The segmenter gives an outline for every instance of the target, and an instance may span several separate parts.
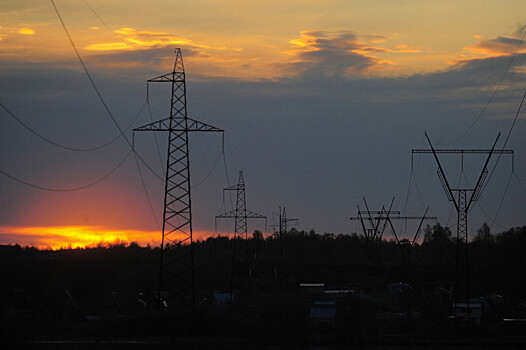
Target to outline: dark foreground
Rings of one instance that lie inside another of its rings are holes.
[[[15,246],[0,246],[0,341],[4,348],[67,349],[239,349],[246,348],[277,349],[292,348],[304,349],[343,348],[374,349],[378,348],[431,349],[458,348],[471,349],[526,348],[526,226],[494,235],[482,229],[469,245],[471,305],[478,307],[468,322],[459,318],[452,321],[455,283],[455,243],[449,231],[438,225],[426,228],[424,240],[410,251],[405,251],[393,241],[368,242],[357,235],[336,235],[292,230],[281,237],[262,238],[256,235],[242,244],[248,245],[250,259],[232,266],[233,240],[225,237],[210,238],[195,244],[196,305],[192,308],[171,300],[161,307],[157,296],[159,249],[123,244],[86,249],[40,250]]]

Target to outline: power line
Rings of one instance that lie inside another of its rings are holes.
[[[134,157],[135,161],[143,189],[153,218],[158,230],[162,229],[161,228],[157,220],[157,217],[155,216],[155,212],[149,195],[147,189],[140,167],[137,157],[136,153],[134,151]]]
[[[86,0],[82,0],[89,9],[97,18],[113,35],[116,38],[127,45],[127,46],[131,48],[135,51],[144,55],[157,58],[165,58],[172,57],[167,55],[163,56],[154,55],[147,52],[143,50],[139,50],[137,49],[127,41],[120,36],[115,34],[115,32],[101,17]]]
[[[120,134],[116,137],[109,141],[101,145],[93,147],[87,148],[77,148],[64,145],[56,142],[42,135],[25,123],[19,118],[11,111],[0,101],[0,107],[6,111],[11,117],[26,129],[42,140],[55,146],[66,150],[80,152],[86,152],[99,150],[104,148],[108,146],[116,141],[123,136]],[[146,104],[146,101],[139,110],[133,119],[125,129],[126,132],[129,128],[133,125],[140,115]]]
[[[50,188],[33,184],[23,180],[0,169],[1,174],[15,181],[30,187],[42,190],[56,192],[71,192],[80,190],[88,188],[93,186],[101,182],[107,178],[115,172],[126,160],[132,152],[131,149],[122,160],[111,170],[103,176],[97,180],[89,184],[73,188],[68,189],[64,189]]]
[[[165,173],[164,164],[161,154],[159,143],[158,139],[157,134],[154,133],[154,138],[158,155],[163,173]],[[153,118],[149,101],[149,97],[147,97],[147,101],[149,116],[150,120],[153,124],[154,121]]]
[[[516,173],[515,171],[514,173],[513,173],[516,179],[520,186],[523,190],[525,192],[526,192],[526,188],[522,183]]]
[[[505,189],[504,193],[502,197],[496,213],[494,218],[492,221],[492,225],[490,229],[492,229],[494,224],[497,224],[496,221],[499,214],[504,201],[510,184],[512,177],[513,172],[512,174],[511,172]],[[499,225],[497,225],[501,227],[503,226]]]
[[[513,129],[518,118],[520,114],[523,103],[526,97],[526,91],[525,91],[522,98],[517,111],[515,117],[502,147],[502,150],[504,150],[511,135]],[[483,193],[484,190],[489,183],[500,160],[502,153],[499,153],[496,161],[483,187],[482,186],[482,191],[479,193]]]
[[[50,0],[57,15],[62,26],[79,61],[84,70],[84,71],[103,106],[122,136],[128,144],[133,151],[133,145],[130,141],[126,136],[124,132],[119,125],[116,120],[102,96],[94,81],[77,49],[71,36],[59,12],[54,0]],[[151,172],[159,179],[164,182],[164,178],[157,174],[145,161],[137,152],[135,152],[138,158],[147,168]]]
[[[223,152],[221,152],[213,165],[210,169],[206,176],[200,181],[192,186],[192,188],[195,188],[202,184],[210,177],[217,166],[220,160],[221,160],[221,156],[223,155]]]
[[[447,144],[445,146],[455,143],[461,139],[469,133],[481,117],[489,105],[492,101],[497,91],[501,85],[511,66],[523,42],[526,35],[526,31],[525,31],[512,56],[504,72],[495,88],[492,93],[489,99],[481,110],[476,118],[468,128],[465,132],[455,139]]]
[[[61,24],[65,32],[80,63],[83,68],[86,75],[89,81],[106,111],[122,135],[131,148],[133,148],[132,144],[125,135],[124,132],[118,124],[116,120],[105,101],[95,83],[84,62],[78,51],[74,42],[55,4],[54,0],[50,0],[53,6]]]
[[[507,230],[505,227],[493,221],[493,219],[491,217],[480,204],[478,201],[477,204],[483,213],[492,223],[493,224],[497,225],[498,227],[502,229]]]

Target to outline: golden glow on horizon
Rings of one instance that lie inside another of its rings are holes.
[[[18,31],[19,34],[26,35],[34,35],[36,34],[35,31],[29,28],[20,28]]]
[[[77,226],[17,227],[16,226],[0,227],[0,244],[18,244],[24,246],[30,246],[42,249],[79,248],[94,247],[100,244],[104,245],[134,242],[142,246],[149,245],[153,247],[160,245],[161,235],[160,231],[128,230],[111,229],[95,226],[82,226]],[[217,235],[204,231],[199,231],[193,233],[194,240],[200,240]],[[182,234],[179,238],[184,238]],[[178,238],[174,236],[172,239]]]

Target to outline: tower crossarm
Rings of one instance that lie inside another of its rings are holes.
[[[186,118],[176,117],[172,118],[172,127],[170,127],[170,117],[169,117],[162,120],[147,124],[137,128],[133,129],[133,131],[156,131],[191,132],[224,132],[224,130],[215,127],[210,125],[190,118]]]
[[[234,210],[215,216],[216,219],[221,219],[236,218],[236,210]],[[263,215],[247,210],[246,211],[246,218],[249,219],[267,219],[267,217]]]
[[[246,210],[246,218],[249,219],[266,219],[267,217],[263,215]],[[235,218],[236,216],[236,210],[233,210],[228,212],[215,216],[216,219],[231,218]]]
[[[394,217],[390,217],[387,219],[392,220],[418,220],[422,219],[422,217],[414,216],[396,216]],[[435,216],[427,216],[423,219],[428,220],[437,220],[437,217]],[[385,219],[387,218],[384,216],[376,216],[371,218],[374,220]],[[358,220],[361,218],[357,217],[351,217],[350,220]]]
[[[235,218],[236,216],[236,210],[234,210],[218,215],[215,216],[216,219],[231,218]]]
[[[383,211],[359,211],[358,214],[361,215],[369,214],[369,213],[373,215],[387,214],[391,216],[391,218],[394,218],[390,215],[395,215],[399,216],[400,215],[400,211],[389,211],[388,214],[385,210]],[[358,220],[361,218],[357,216],[358,217],[352,217],[349,219],[354,220]]]
[[[498,150],[476,149],[441,149],[439,150],[434,150],[436,154],[437,153],[462,154],[488,154],[490,153],[495,154],[512,154],[515,152],[512,150]],[[429,149],[413,149],[412,152],[413,154],[424,153],[433,153],[433,150]]]
[[[266,219],[267,217],[263,215],[247,210],[246,212],[247,218],[262,219]]]
[[[176,71],[174,70],[173,72],[162,75],[151,79],[147,80],[148,83],[153,82],[181,82],[185,80],[185,75],[184,71]]]

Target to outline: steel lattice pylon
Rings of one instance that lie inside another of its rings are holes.
[[[228,191],[236,191],[236,209],[226,213],[216,216],[216,220],[224,218],[226,219],[231,218],[235,219],[235,238],[237,238],[244,235],[246,240],[248,238],[247,219],[266,219],[266,216],[261,215],[253,212],[246,209],[246,201],[245,186],[244,179],[242,171],[240,171],[239,174],[238,184],[228,187],[223,190]]]
[[[248,240],[248,230],[247,219],[266,219],[266,216],[255,213],[246,209],[246,198],[244,178],[241,170],[239,174],[238,184],[225,188],[224,191],[236,191],[236,209],[226,213],[216,216],[215,219],[235,219],[235,225],[234,239],[232,241],[232,261],[230,295],[230,306],[232,309],[233,299],[233,293],[235,280],[247,280],[246,289],[248,312],[250,315],[251,298],[250,285],[251,271]],[[244,238],[245,252],[245,256],[241,258],[237,252],[236,245],[242,242],[237,239]]]
[[[478,200],[485,186],[487,180],[488,170],[487,170],[490,159],[493,154],[506,155],[511,155],[513,165],[513,150],[496,150],[495,147],[500,136],[500,132],[490,150],[476,149],[467,150],[463,149],[458,149],[438,150],[434,149],[426,132],[425,135],[430,146],[430,149],[418,149],[412,150],[412,154],[423,153],[432,153],[438,166],[437,173],[449,201],[453,202],[458,215],[456,242],[455,305],[454,310],[456,319],[461,299],[465,299],[468,309],[467,316],[469,322],[470,304],[469,258],[468,253],[468,246],[469,240],[468,233],[467,216],[472,204]],[[473,188],[451,188],[438,157],[438,153],[449,154],[466,154],[489,154],[479,176],[477,183]],[[465,285],[463,293],[461,292],[460,279],[464,279]],[[454,192],[458,192],[458,198],[455,198]],[[461,245],[464,245],[464,253],[461,249]],[[468,192],[470,193],[468,200]]]
[[[164,131],[169,133],[165,186],[163,220],[158,293],[160,300],[162,292],[167,292],[166,300],[177,296],[187,303],[195,304],[195,297],[191,197],[188,133],[196,131],[207,132],[224,132],[222,130],[187,117],[186,90],[184,65],[181,50],[177,47],[174,67],[172,72],[149,80],[148,83],[153,82],[171,83],[171,102],[170,117],[137,128],[133,131]]]

